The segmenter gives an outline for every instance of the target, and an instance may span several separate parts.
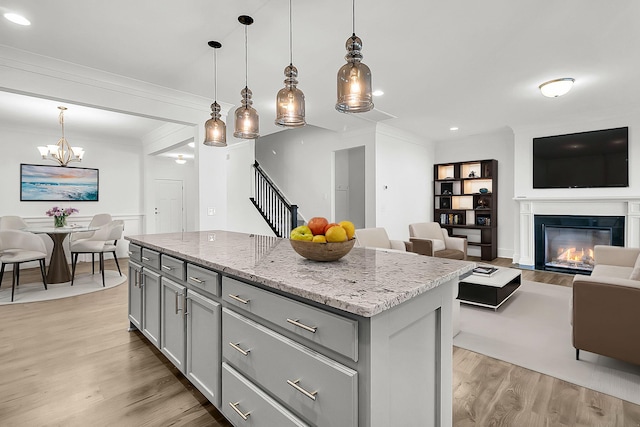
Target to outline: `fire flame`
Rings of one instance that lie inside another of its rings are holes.
[[[587,249],[581,248],[581,250],[577,250],[575,247],[570,249],[560,248],[559,251],[560,253],[557,258],[558,261],[578,262],[582,262],[593,263],[594,254],[592,249]]]

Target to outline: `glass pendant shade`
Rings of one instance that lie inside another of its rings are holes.
[[[211,107],[212,110],[211,117],[213,117],[205,122],[205,139],[203,145],[221,147],[227,146],[226,141],[226,124],[221,119],[221,114],[220,116],[221,107],[215,100]]]
[[[300,127],[306,125],[305,116],[305,100],[303,92],[297,88],[298,82],[296,78],[298,73],[296,67],[291,64],[285,68],[284,73],[287,78],[284,81],[285,87],[278,92],[276,99],[276,117],[275,124],[279,126],[288,127]]]
[[[254,139],[259,137],[259,117],[257,111],[252,106],[253,103],[251,90],[247,86],[241,91],[242,101],[242,106],[236,109],[235,114],[235,126],[234,137],[244,139]]]
[[[372,93],[371,72],[368,66],[360,61],[364,58],[361,53],[362,45],[362,40],[354,34],[346,41],[347,54],[345,56],[347,63],[340,68],[337,75],[337,102],[335,107],[339,112],[348,113],[357,113],[370,111],[374,106],[372,99]]]

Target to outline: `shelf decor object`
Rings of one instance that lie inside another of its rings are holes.
[[[221,108],[217,101],[217,49],[222,47],[221,43],[214,41],[209,41],[208,44],[213,50],[214,86],[214,101],[211,107],[212,112],[210,117],[213,117],[205,122],[205,139],[203,144],[209,146],[223,147],[227,146],[226,139],[226,125],[222,119],[221,121]]]
[[[276,99],[276,115],[275,124],[279,126],[294,128],[306,125],[305,116],[305,99],[304,94],[297,86],[298,82],[297,78],[298,72],[297,68],[293,65],[292,56],[292,11],[291,0],[289,0],[289,42],[290,64],[283,70],[286,78],[284,81],[285,87],[278,92]]]
[[[466,237],[470,255],[473,255],[473,248],[480,249],[481,260],[491,260],[497,257],[497,196],[498,184],[497,177],[498,167],[497,160],[478,160],[473,161],[438,164],[434,165],[434,219],[454,237]]]
[[[244,139],[254,139],[259,137],[259,117],[257,112],[252,106],[252,93],[248,86],[248,54],[247,27],[254,22],[252,17],[245,15],[240,15],[237,20],[244,26],[245,42],[245,86],[241,92],[242,99],[241,101],[242,105],[235,111],[235,126],[234,137]]]
[[[64,111],[68,109],[62,105],[57,108],[60,110],[59,117],[59,121],[62,131],[62,136],[55,145],[39,146],[37,147],[43,159],[57,162],[61,166],[67,166],[68,163],[77,161],[79,163],[82,159],[85,151],[80,147],[71,147],[64,135]]]
[[[345,113],[356,113],[367,112],[373,109],[372,93],[371,72],[368,66],[361,62],[363,57],[361,53],[362,45],[362,40],[355,33],[355,0],[352,0],[352,36],[347,39],[346,44],[347,53],[345,57],[347,63],[340,68],[337,75],[337,102],[335,107],[337,111]]]

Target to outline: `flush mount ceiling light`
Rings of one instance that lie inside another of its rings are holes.
[[[83,159],[84,151],[81,147],[71,147],[64,135],[64,111],[68,109],[62,105],[57,108],[60,110],[59,116],[59,120],[62,130],[62,136],[58,142],[54,145],[41,146],[37,147],[43,159],[49,160],[57,162],[61,166],[67,166],[68,163],[76,161],[79,162]]]
[[[575,79],[571,78],[562,78],[558,79],[551,80],[541,84],[539,88],[542,94],[546,97],[558,97],[564,95],[570,91],[574,83]]]
[[[254,139],[259,137],[259,117],[257,112],[252,106],[252,93],[248,86],[248,54],[247,27],[254,22],[252,17],[245,15],[238,16],[238,21],[244,25],[245,37],[245,86],[241,93],[242,98],[241,102],[242,104],[235,112],[235,126],[234,137],[245,139]]]
[[[23,16],[15,13],[5,13],[3,16],[9,21],[19,25],[26,26],[27,26],[31,25],[30,21]]]
[[[178,155],[178,157],[175,161],[176,163],[181,165],[186,163],[188,161],[182,157],[184,156],[182,155]]]
[[[221,43],[214,41],[209,41],[208,44],[213,50],[214,87],[214,102],[211,106],[211,118],[205,122],[205,139],[202,144],[209,146],[223,147],[227,146],[226,141],[226,124],[221,119],[221,108],[217,101],[217,63],[216,59],[217,49],[222,47]]]
[[[278,92],[276,99],[276,115],[275,124],[284,127],[300,127],[306,125],[305,116],[305,100],[303,92],[297,88],[298,82],[296,78],[298,74],[298,69],[292,64],[292,13],[291,0],[289,0],[289,38],[290,64],[283,70],[286,78],[284,81],[285,87]]]
[[[361,62],[363,57],[361,53],[362,45],[362,40],[355,33],[355,0],[352,0],[352,36],[346,40],[346,44],[347,54],[344,56],[347,63],[340,68],[337,75],[337,102],[335,107],[339,112],[350,113],[355,113],[366,112],[372,110],[374,106],[372,99],[372,93],[371,72],[368,66]]]

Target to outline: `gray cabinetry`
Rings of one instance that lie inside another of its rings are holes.
[[[186,374],[189,379],[216,407],[220,407],[220,391],[221,386],[220,375],[220,340],[221,318],[221,308],[220,304],[189,289],[187,293],[186,308],[186,352],[187,356],[186,365]]]
[[[161,280],[161,352],[183,373],[185,373],[186,331],[185,318],[186,296],[186,287],[164,277]]]
[[[128,303],[129,311],[128,316],[130,323],[130,330],[133,328],[142,329],[142,312],[143,308],[142,304],[143,300],[142,291],[143,290],[142,283],[142,266],[130,260],[129,265],[129,288],[128,297],[129,305]]]
[[[143,267],[142,274],[143,278],[142,283],[142,298],[143,302],[142,313],[142,332],[156,347],[160,348],[160,300],[161,302],[160,282],[161,276],[153,271]]]
[[[293,411],[304,419],[319,425],[328,426],[357,427],[357,384],[358,380],[357,372],[342,365],[329,358],[275,332],[224,307],[223,312],[223,358],[241,373],[282,401]]]
[[[225,385],[222,391],[222,405],[220,409],[228,420],[235,425],[249,425],[253,427],[286,427],[293,426],[304,427],[309,426],[291,413],[227,364],[222,363],[222,378]]]

